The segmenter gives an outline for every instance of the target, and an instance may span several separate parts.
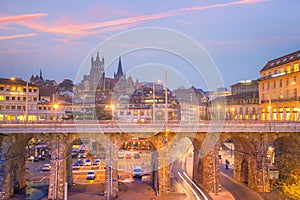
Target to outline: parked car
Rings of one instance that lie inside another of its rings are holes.
[[[44,164],[43,169],[42,167],[42,171],[50,171],[51,169],[51,165],[49,164]]]
[[[83,161],[80,159],[77,160],[78,165],[82,166],[83,165]]]
[[[119,151],[118,154],[118,158],[124,158],[125,152],[126,151]]]
[[[95,159],[95,163],[99,166],[101,165],[101,160],[99,159]]]
[[[34,156],[30,156],[28,159],[28,161],[29,161],[33,162],[34,158]]]
[[[93,170],[89,170],[91,171],[88,171],[88,173],[86,177],[86,180],[94,180],[96,176],[95,177],[95,172]]]
[[[85,166],[91,166],[92,162],[91,164],[91,160],[87,159],[86,159],[84,163]]]
[[[140,166],[135,166],[132,173],[132,177],[135,178],[142,178],[143,174],[142,170]]]
[[[134,156],[134,158],[140,158],[140,154],[139,153],[135,153]]]
[[[128,159],[132,157],[132,154],[130,153],[126,153],[125,156],[126,159]]]
[[[79,169],[79,165],[77,161],[76,163],[73,164],[73,168],[71,169],[75,170],[78,170]]]
[[[39,161],[39,157],[37,156],[36,155],[33,159],[33,162],[38,162]]]

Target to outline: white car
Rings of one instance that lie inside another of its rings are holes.
[[[49,164],[44,164],[43,169],[42,167],[42,171],[50,171],[51,169],[51,165]]]
[[[86,159],[84,165],[87,166],[91,166],[92,165],[91,160],[87,159],[87,161]]]
[[[95,172],[93,170],[89,170],[91,171],[88,171],[88,173],[86,177],[86,180],[94,180],[96,176],[95,177]]]
[[[135,167],[134,167],[132,175],[133,178],[142,178],[143,174],[141,167],[137,166]]]
[[[95,159],[95,162],[99,167],[101,163],[101,160],[99,159]]]

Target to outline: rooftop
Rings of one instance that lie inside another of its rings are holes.
[[[276,59],[269,61],[267,63],[260,72],[273,68],[278,66],[292,62],[298,60],[300,60],[300,50],[299,50],[295,52],[294,52]]]

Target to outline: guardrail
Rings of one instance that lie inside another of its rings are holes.
[[[139,123],[141,124],[129,123],[118,123],[114,121],[106,121],[105,123],[97,121],[83,121],[75,122],[51,122],[43,123],[39,122],[25,123],[0,123],[0,133],[6,134],[13,133],[113,133],[117,132],[132,133],[154,133],[167,131],[174,132],[291,132],[300,133],[300,122],[286,122],[264,121],[253,121],[249,122],[243,121],[226,121],[222,122],[214,121],[204,121],[185,123],[175,122],[171,122],[165,125],[163,121],[154,123],[147,124]]]

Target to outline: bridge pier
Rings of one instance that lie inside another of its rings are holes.
[[[25,145],[27,141],[27,135],[24,135],[18,138],[16,135],[11,135],[9,136],[5,135],[1,135],[0,138],[0,200],[4,200],[8,199],[13,195],[15,191],[24,188],[26,185],[26,175],[25,154]]]
[[[219,159],[215,155],[214,157],[214,152],[213,150],[210,152],[204,157],[203,158],[199,156],[196,152],[198,152],[197,149],[194,154],[193,173],[193,181],[205,188],[207,191],[212,192],[217,192],[217,188],[220,183],[220,182]]]
[[[66,165],[67,167],[66,146],[67,142],[66,137],[62,134],[52,134],[50,137],[51,139],[49,143],[49,147],[51,152],[51,161],[50,161],[52,169],[50,175],[48,195],[48,199],[57,200],[63,200],[66,194],[65,193],[65,184],[67,181],[67,172]]]

